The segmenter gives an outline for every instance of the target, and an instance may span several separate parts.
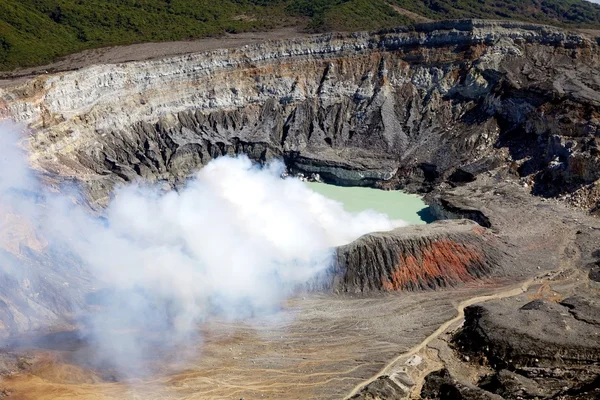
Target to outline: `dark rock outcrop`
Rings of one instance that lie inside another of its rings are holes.
[[[428,200],[432,214],[439,219],[468,219],[473,221],[486,228],[492,228],[492,225],[489,219],[482,210],[465,204],[459,199],[448,196],[429,196]]]
[[[532,379],[508,370],[501,370],[493,375],[485,377],[479,384],[483,389],[489,390],[502,396],[507,399],[516,398],[521,398],[525,399],[534,398],[549,398],[558,392],[546,387],[542,387]]]
[[[453,378],[450,373],[445,369],[430,373],[425,379],[425,383],[421,392],[421,398],[426,399],[453,400],[502,400],[501,396],[491,393],[472,385],[462,383]]]
[[[177,186],[213,158],[225,155],[247,154],[258,163],[281,157],[293,172],[319,173],[325,181],[345,185],[368,185],[428,192],[441,186],[459,189],[482,180],[490,170],[500,171],[496,181],[480,190],[488,192],[507,176],[522,179],[539,196],[554,196],[582,190],[587,204],[600,205],[595,183],[600,177],[600,45],[583,34],[532,24],[473,20],[443,22],[371,34],[327,35],[143,62],[98,66],[36,78],[0,88],[0,115],[22,121],[35,130],[29,139],[33,165],[62,178],[73,178],[84,185],[91,203],[102,207],[116,184],[141,179]],[[576,220],[538,203],[529,215],[488,209],[489,197],[473,208],[467,200],[472,193],[466,189],[461,196],[432,195],[433,209],[439,218],[465,218],[476,222],[456,220],[368,235],[337,249],[333,276],[326,289],[340,293],[425,290],[458,285],[502,273],[505,256],[527,254],[529,259],[514,257],[510,277],[535,275],[532,258],[546,271],[560,263],[556,247],[563,244],[564,226],[542,233],[549,223],[538,218],[553,219],[558,215],[571,230]],[[562,302],[503,300],[466,308],[464,328],[456,339],[457,350],[495,370],[478,385],[458,381],[445,372],[431,375],[423,392],[425,397],[474,399],[506,397],[592,398],[598,391],[598,306],[593,301],[570,297]],[[32,254],[35,281],[1,276],[0,307],[3,335],[37,328],[39,320],[65,318],[74,307],[64,299],[80,297],[87,278],[67,269],[77,264]],[[363,398],[404,396],[403,388],[387,376],[368,386]],[[508,190],[498,194],[505,207],[530,206],[521,194]],[[597,278],[594,265],[588,275],[593,282]],[[527,252],[512,252],[517,246],[528,248]]]
[[[558,361],[564,366],[575,365],[594,365],[600,363],[600,341],[597,322],[593,316],[597,309],[588,302],[576,299],[566,300],[560,304],[539,300],[517,308],[513,300],[507,300],[467,307],[465,311],[465,322],[463,330],[457,337],[457,344],[463,351],[476,353],[485,356],[491,365],[515,369],[533,367],[554,367]]]
[[[600,282],[600,260],[599,262],[593,263],[589,265],[589,271],[588,276],[591,281],[596,282]]]
[[[595,399],[600,393],[600,338],[598,334],[600,325],[598,303],[590,298],[577,296],[565,299],[559,303],[538,299],[524,304],[517,299],[504,299],[466,308],[464,328],[455,336],[456,350],[470,356],[474,361],[488,365],[496,371],[479,382],[479,387],[508,399]]]
[[[442,221],[426,226],[415,226],[400,228],[390,232],[368,234],[349,244],[337,248],[337,260],[332,287],[335,292],[360,292],[435,289],[470,282],[487,276],[493,272],[498,273],[501,267],[502,253],[500,244],[491,233],[475,223],[465,220]]]
[[[404,400],[410,393],[403,387],[402,383],[398,382],[393,378],[389,376],[382,376],[363,388],[359,393],[358,393],[350,398],[354,400]]]
[[[486,377],[478,384],[481,388],[499,395],[508,400],[537,399],[558,399],[562,400],[579,399],[597,399],[600,392],[600,380],[598,376],[593,374],[586,374],[586,371],[569,370],[558,367],[553,370],[543,371],[522,371],[516,372],[503,369],[492,375]]]

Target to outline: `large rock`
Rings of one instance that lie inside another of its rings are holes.
[[[337,248],[337,259],[332,287],[335,292],[359,292],[433,289],[463,284],[485,277],[492,273],[499,273],[502,266],[502,245],[489,231],[474,222],[466,220],[441,221],[425,226],[414,226],[401,228],[388,232],[368,234],[349,244]]]
[[[366,386],[358,393],[350,398],[353,400],[402,400],[408,398],[409,394],[410,394],[409,389],[404,383],[399,381],[394,376],[382,376],[377,379]]]
[[[453,400],[503,400],[501,396],[489,392],[470,384],[461,383],[452,377],[448,370],[443,369],[441,370],[432,372],[425,377],[425,381],[421,393],[421,398],[426,399]]]
[[[598,302],[586,293],[584,298],[580,296],[568,298],[558,303],[541,299],[525,302],[518,299],[504,299],[466,308],[464,328],[456,335],[456,349],[479,363],[488,365],[497,371],[479,381],[479,387],[508,399],[596,399],[600,392],[600,338],[598,334],[600,326],[600,310]]]
[[[515,300],[509,299],[467,307],[465,311],[465,323],[462,332],[458,337],[458,343],[467,351],[483,354],[492,365],[505,366],[512,368],[541,367],[554,367],[559,361],[563,366],[578,365],[592,365],[600,363],[600,338],[597,333],[600,326],[597,316],[600,312],[600,308],[588,300],[569,298],[559,304],[543,300],[536,300],[515,308]]]

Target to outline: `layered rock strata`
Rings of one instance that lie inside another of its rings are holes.
[[[552,195],[581,190],[588,206],[594,205],[596,191],[589,189],[600,176],[599,163],[600,89],[599,47],[595,38],[550,27],[508,22],[469,20],[417,25],[413,30],[403,29],[380,33],[332,34],[294,40],[268,42],[237,48],[150,61],[94,66],[75,71],[41,76],[0,89],[0,115],[26,123],[36,130],[31,136],[32,162],[42,169],[79,180],[86,187],[92,204],[103,205],[115,184],[142,178],[176,185],[208,161],[220,155],[246,153],[259,162],[275,157],[284,158],[291,169],[308,173],[317,172],[326,180],[340,184],[374,185],[386,181],[388,187],[426,188],[448,177],[459,182],[501,165],[529,182],[537,194]]]

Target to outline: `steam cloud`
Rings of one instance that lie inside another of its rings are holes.
[[[16,145],[16,130],[0,125],[0,208],[9,209],[32,222],[37,232],[62,252],[76,256],[92,274],[97,292],[88,298],[97,311],[81,310],[79,324],[85,337],[94,343],[100,362],[124,369],[142,365],[147,348],[177,346],[194,337],[197,325],[209,315],[216,314],[229,318],[241,318],[272,311],[298,287],[323,276],[330,265],[333,247],[349,242],[368,232],[392,229],[400,224],[372,211],[352,214],[345,211],[341,204],[316,193],[295,178],[280,179],[285,166],[277,161],[260,168],[245,157],[225,157],[212,161],[195,175],[182,190],[164,193],[158,187],[136,184],[116,189],[113,199],[102,217],[95,216],[73,202],[73,197],[51,192],[38,181],[28,167],[23,153]],[[44,199],[42,205],[23,193],[34,193]]]

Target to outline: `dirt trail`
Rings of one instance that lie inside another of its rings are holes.
[[[575,268],[576,261],[579,260],[581,255],[575,240],[576,232],[572,229],[570,234],[565,236],[561,244],[559,254],[559,264],[557,270],[550,273],[547,272],[542,275],[531,278],[523,282],[517,287],[486,295],[478,296],[465,300],[459,303],[456,308],[458,313],[454,318],[445,322],[435,331],[423,341],[406,352],[399,355],[388,363],[375,375],[369,379],[362,382],[355,386],[346,398],[347,399],[355,395],[364,387],[373,382],[381,376],[391,374],[393,369],[402,360],[410,357],[426,349],[427,345],[439,337],[453,325],[464,319],[464,309],[472,305],[483,302],[505,298],[514,297],[527,292],[531,285],[535,283],[542,287],[552,281],[560,280],[560,277],[568,271],[578,272]],[[419,386],[418,381],[415,387]]]
[[[410,357],[416,354],[422,350],[432,341],[437,338],[442,334],[450,327],[464,318],[464,309],[469,306],[491,300],[517,296],[527,291],[530,286],[538,279],[536,278],[531,278],[518,286],[518,287],[488,295],[479,296],[468,299],[458,304],[457,309],[458,315],[444,323],[434,332],[423,341],[408,351],[397,356],[382,368],[377,374],[355,386],[346,399],[350,398],[356,394],[364,387],[383,375],[388,375],[390,371],[401,359]]]
[[[416,13],[400,7],[389,2],[387,2],[389,6],[393,9],[398,13],[411,19],[414,21],[419,23],[432,22],[433,20],[421,15]]]

